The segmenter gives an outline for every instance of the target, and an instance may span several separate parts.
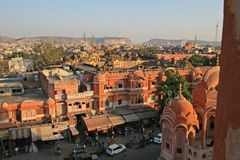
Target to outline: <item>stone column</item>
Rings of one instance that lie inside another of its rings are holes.
[[[238,160],[240,156],[240,100],[240,38],[240,0],[224,0],[224,25],[223,30],[222,49],[222,53],[220,61],[220,65],[221,67],[220,72],[220,76],[219,89],[216,119],[216,125],[214,141],[214,160]]]

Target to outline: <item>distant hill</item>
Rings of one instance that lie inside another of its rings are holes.
[[[26,43],[45,42],[54,42],[62,44],[69,43],[78,44],[84,42],[84,40],[83,38],[65,37],[54,37],[50,36],[32,37],[24,37],[16,39],[8,37],[2,36],[0,36],[0,43],[9,43],[13,42]],[[107,43],[110,44],[123,44],[132,43],[128,38],[120,37],[108,37],[106,38],[86,38],[86,41],[90,43],[101,44]]]
[[[143,43],[143,44],[148,45],[167,45],[178,46],[187,41],[188,42],[196,43],[195,42],[194,40],[176,40],[160,39],[151,39],[148,41]],[[199,45],[207,45],[220,46],[221,44],[221,42],[220,41],[214,42],[215,41],[210,41],[198,40],[197,43]]]
[[[11,43],[15,41],[15,38],[10,37],[6,36],[0,36],[0,43]]]

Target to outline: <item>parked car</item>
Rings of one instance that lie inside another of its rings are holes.
[[[162,142],[162,133],[159,133],[159,135],[158,133],[156,137],[155,135],[153,142],[157,144],[161,144]]]
[[[112,156],[120,153],[124,151],[126,151],[126,147],[122,144],[113,144],[109,146],[108,147],[106,151],[106,153]]]

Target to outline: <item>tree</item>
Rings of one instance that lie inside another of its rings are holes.
[[[155,47],[142,47],[139,49],[139,53],[142,57],[149,58],[155,58],[155,53],[156,55],[158,53],[158,49]]]
[[[160,100],[160,105],[161,107],[159,111],[161,115],[163,111],[163,110],[166,105],[170,100],[171,99],[176,97],[177,95],[178,97],[179,86],[181,83],[182,87],[182,93],[185,98],[189,100],[191,100],[191,95],[189,90],[189,86],[188,83],[185,78],[177,73],[175,73],[171,70],[168,70],[166,73],[167,78],[165,82],[158,88],[158,93],[160,93],[161,101]]]
[[[196,54],[196,55],[191,56],[188,61],[194,66],[209,66],[209,59],[206,57]]]
[[[39,61],[39,65],[41,60],[42,62],[42,64],[48,65],[52,65],[61,64],[66,57],[66,54],[63,48],[64,47],[57,47],[53,45],[50,43],[42,43],[38,45],[34,48],[34,51],[39,54],[40,58],[38,61]]]

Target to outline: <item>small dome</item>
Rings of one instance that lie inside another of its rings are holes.
[[[129,74],[128,77],[129,80],[133,80],[134,79],[134,75],[133,74]]]
[[[210,90],[212,88],[216,88],[218,86],[219,80],[220,67],[218,66],[214,66],[216,67],[213,67],[207,70],[203,77],[203,81],[204,87],[207,89],[205,90]]]
[[[191,77],[193,81],[195,81],[202,80],[203,74],[202,70],[201,69],[197,67],[198,68],[194,68],[191,72]]]
[[[195,108],[200,108],[204,111],[208,111],[207,110],[217,106],[217,92],[216,88],[218,85],[219,81],[219,77],[220,67],[216,66],[209,69],[208,69],[204,75],[202,82],[195,86],[196,87],[192,90],[193,104]]]
[[[188,115],[190,112],[191,114],[195,111],[194,110],[192,105],[181,93],[180,96],[179,96],[174,99],[172,99],[170,105],[171,103],[171,107],[173,111],[176,115],[183,113],[184,115]]]
[[[179,95],[175,98],[171,100],[164,110],[163,114],[164,116],[170,113],[167,111],[171,111],[174,115],[174,117],[176,117],[174,121],[174,126],[178,126],[180,124],[184,124],[188,126],[193,126],[193,125],[197,127],[198,128],[199,126],[197,118],[197,115],[194,109],[193,108],[192,104],[182,95],[181,90],[181,84],[180,86]]]
[[[146,78],[144,73],[142,72],[144,71],[138,70],[134,72],[134,76],[144,79]]]

